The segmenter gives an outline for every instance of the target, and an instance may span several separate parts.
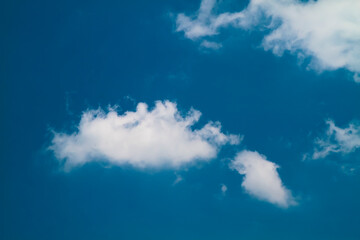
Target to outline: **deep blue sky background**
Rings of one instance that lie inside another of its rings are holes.
[[[360,85],[354,83],[346,71],[315,73],[298,64],[295,57],[286,55],[280,58],[259,48],[262,34],[230,30],[224,34],[223,48],[218,51],[205,52],[195,43],[174,32],[174,23],[170,13],[192,12],[198,8],[199,1],[36,1],[2,1],[0,8],[1,37],[0,42],[1,135],[0,142],[0,239],[271,239],[336,239],[351,240],[360,239],[360,174],[347,175],[335,164],[323,160],[303,162],[302,155],[312,150],[313,137],[325,130],[324,118],[332,118],[340,127],[355,119],[360,119]],[[234,155],[234,150],[225,148],[211,163],[176,172],[185,179],[177,185],[171,185],[176,177],[173,170],[150,172],[118,167],[108,169],[93,163],[68,173],[59,172],[52,156],[45,151],[51,138],[50,129],[70,131],[78,121],[83,110],[117,104],[124,110],[135,110],[134,101],[152,105],[154,101],[168,99],[177,102],[181,110],[186,111],[192,106],[203,113],[201,124],[210,120],[220,121],[225,132],[245,134],[244,143],[238,147],[258,151],[282,167],[278,170],[285,184],[299,200],[300,205],[285,210],[254,199],[243,192],[240,175],[228,169],[226,160]],[[248,1],[229,2],[224,7],[239,10]],[[222,182],[228,186],[227,196],[223,197],[219,189]]]

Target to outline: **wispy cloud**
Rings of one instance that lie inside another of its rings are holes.
[[[244,176],[242,187],[251,195],[261,200],[266,201],[284,208],[297,204],[292,195],[290,191],[283,184],[281,180],[277,171],[278,166],[274,163],[266,159],[266,157],[256,152],[245,150],[239,153],[238,153],[234,160],[231,162],[230,167],[234,169]]]
[[[318,159],[327,157],[330,153],[336,153],[347,154],[355,151],[360,148],[360,123],[356,122],[350,123],[346,128],[341,128],[336,126],[333,120],[327,120],[326,123],[328,125],[328,129],[322,138],[317,138],[315,141],[315,147],[314,152],[312,156],[313,159]]]
[[[194,16],[190,17],[182,13],[177,15],[176,23],[177,27],[176,30],[179,32],[184,32],[185,36],[190,39],[194,40],[205,37],[219,34],[219,29],[226,26],[230,24],[240,24],[242,19],[244,18],[244,13],[240,12],[236,13],[225,13],[218,15],[214,15],[212,12],[214,7],[216,3],[216,0],[203,0],[198,11]]]
[[[77,131],[69,134],[55,132],[50,148],[54,153],[56,158],[64,164],[64,168],[68,170],[75,166],[79,166],[92,161],[101,161],[116,165],[130,165],[139,168],[156,167],[154,168],[165,167],[176,168],[197,161],[206,161],[216,157],[220,147],[226,144],[239,144],[240,138],[236,135],[228,135],[221,132],[221,126],[219,122],[210,122],[198,129],[192,129],[193,125],[198,122],[201,114],[198,110],[191,109],[185,116],[181,115],[175,103],[168,101],[158,101],[150,111],[145,103],[139,103],[135,111],[119,115],[113,108],[106,112],[100,109],[83,112]]]
[[[226,12],[219,14],[214,14],[213,10],[217,3],[217,0],[202,0],[200,8],[196,14],[189,16],[182,13],[178,14],[176,22],[178,32],[184,32],[185,37],[194,40],[199,40],[208,39],[215,35],[219,34],[221,29],[230,26],[243,29],[266,29],[269,33],[264,36],[262,45],[265,50],[270,50],[275,54],[280,56],[286,51],[298,55],[299,58],[310,57],[311,61],[309,67],[318,71],[339,69],[344,68],[354,73],[354,80],[359,82],[360,64],[360,1],[356,0],[327,0],[309,1],[305,2],[297,0],[251,0],[249,4],[244,10],[237,12]]]
[[[173,187],[174,186],[183,181],[183,177],[179,174],[175,173],[176,178],[173,183]]]
[[[221,189],[220,187],[222,195],[225,196],[228,189],[226,185],[225,184],[221,184]]]
[[[216,42],[212,42],[210,41],[204,40],[200,45],[205,48],[210,49],[216,50],[221,48],[222,46],[222,44]]]

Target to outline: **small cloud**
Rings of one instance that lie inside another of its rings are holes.
[[[202,40],[201,47],[203,47],[204,48],[216,50],[221,48],[222,46],[222,44],[218,43],[205,40],[203,42]]]
[[[181,182],[182,180],[183,182],[183,177],[180,175],[176,173],[175,172],[176,179],[174,180],[173,185],[174,186]]]
[[[308,153],[304,153],[303,155],[302,153],[301,161],[304,161],[302,162],[309,160],[307,159],[311,158]]]
[[[353,77],[353,78],[356,83],[360,83],[360,77],[359,73],[355,73]]]
[[[135,107],[137,102],[132,96],[128,95],[123,97],[125,101],[130,102],[131,102],[131,105],[132,103]]]
[[[260,200],[266,201],[276,205],[280,207],[287,208],[290,206],[297,204],[292,195],[290,190],[285,187],[282,182],[277,171],[278,165],[272,162],[267,160],[265,156],[255,152],[245,150],[239,153],[238,153],[234,160],[231,162],[230,167],[238,172],[239,174],[244,175],[242,186],[246,191],[249,194]]]
[[[333,120],[327,120],[326,123],[328,125],[328,129],[322,138],[316,138],[315,143],[314,151],[312,155],[312,159],[318,159],[327,157],[329,154],[334,153],[348,154],[353,152],[360,148],[360,125],[358,122],[354,121],[344,128],[339,128],[341,127],[336,126]]]
[[[221,184],[221,192],[224,196],[225,195],[228,189],[226,185],[225,184]]]

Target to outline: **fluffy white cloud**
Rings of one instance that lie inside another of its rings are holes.
[[[64,164],[65,169],[70,169],[75,166],[79,166],[91,161],[104,161],[114,165],[130,165],[138,168],[155,167],[177,167],[198,160],[206,161],[215,157],[220,147],[225,144],[239,144],[239,136],[222,134],[220,123],[209,122],[200,129],[191,129],[199,119],[201,112],[191,109],[185,116],[181,116],[175,103],[168,101],[158,101],[153,109],[149,111],[146,103],[139,103],[135,112],[127,112],[121,115],[111,108],[107,113],[102,110],[90,110],[83,113],[77,131],[71,134],[61,133],[55,133],[50,148],[58,159]]]
[[[315,149],[312,158],[315,159],[323,158],[327,156],[331,153],[342,153],[344,154],[353,152],[360,147],[360,123],[351,123],[345,128],[341,128],[336,126],[332,120],[326,121],[328,128],[324,138],[320,138],[316,139],[315,144]]]
[[[240,174],[244,175],[242,186],[249,194],[261,200],[266,201],[279,206],[286,208],[292,205],[295,205],[296,203],[292,196],[291,192],[284,186],[281,180],[277,171],[278,166],[274,163],[267,160],[265,156],[260,154],[256,152],[245,150],[237,154],[236,158],[231,162],[230,167],[233,169],[237,170]]]
[[[251,0],[247,8],[239,12],[214,14],[213,10],[216,4],[216,0],[202,0],[200,9],[195,16],[189,17],[182,13],[177,15],[177,31],[183,31],[186,37],[194,40],[219,34],[219,30],[230,25],[238,28],[249,29],[261,26],[262,29],[270,30],[269,34],[264,37],[263,46],[265,50],[272,50],[275,55],[282,55],[285,50],[296,54],[300,57],[311,57],[310,67],[317,70],[332,70],[341,68],[345,68],[355,73],[354,80],[359,81],[360,65],[360,0],[321,0],[304,2],[297,0]]]

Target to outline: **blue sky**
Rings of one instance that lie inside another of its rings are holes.
[[[2,1],[0,15],[2,28],[0,70],[1,107],[0,196],[0,239],[305,239],[360,240],[360,177],[359,173],[360,155],[360,54],[360,6],[357,0],[279,1],[211,1],[72,1],[50,2],[41,1]]]

